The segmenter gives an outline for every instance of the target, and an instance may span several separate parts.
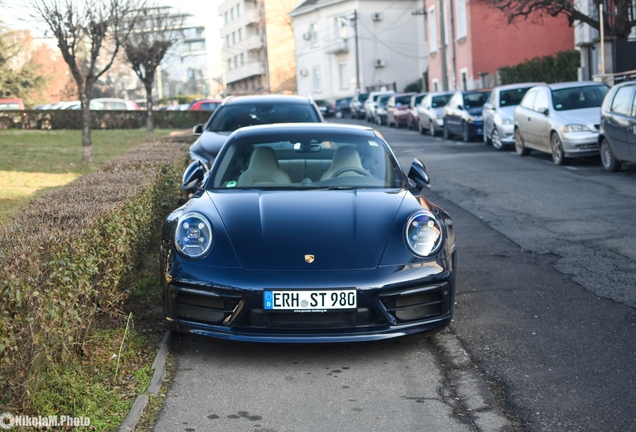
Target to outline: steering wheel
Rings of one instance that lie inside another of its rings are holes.
[[[367,177],[371,177],[371,174],[365,170],[361,168],[350,166],[352,167],[345,167],[338,170],[331,176],[331,178],[335,178],[346,172],[354,172],[363,176]]]

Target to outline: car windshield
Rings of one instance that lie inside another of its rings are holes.
[[[552,90],[552,97],[554,109],[558,111],[600,107],[603,101],[605,94],[609,91],[609,87],[603,84],[595,85]]]
[[[320,122],[320,120],[310,104],[296,103],[269,103],[243,104],[230,104],[217,108],[207,125],[206,130],[216,132],[231,132],[241,127],[264,124],[294,122]]]
[[[395,98],[395,105],[409,105],[410,103],[411,96],[401,96]]]
[[[511,89],[507,90],[502,90],[500,93],[500,100],[499,107],[506,107],[519,105],[523,97],[532,86],[527,87]]]
[[[434,108],[442,107],[446,105],[452,96],[452,94],[445,94],[447,95],[442,95],[433,97],[431,106]]]
[[[490,92],[481,92],[477,93],[472,93],[464,94],[463,97],[464,101],[464,105],[466,109],[482,107],[490,95]]]
[[[357,96],[357,100],[360,102],[363,102],[367,100],[369,95],[368,93],[362,93]]]
[[[400,168],[385,142],[374,136],[345,133],[337,134],[321,131],[308,133],[293,130],[289,133],[271,134],[253,137],[237,137],[227,142],[215,165],[211,180],[208,184],[208,189],[340,189],[363,188],[405,188],[405,178]]]

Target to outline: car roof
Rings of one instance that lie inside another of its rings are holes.
[[[518,83],[502,85],[496,87],[495,89],[499,91],[506,90],[521,88],[531,87],[539,85],[544,85],[547,83],[541,82],[521,82],[523,83]]]
[[[576,87],[591,86],[595,86],[602,85],[605,83],[594,81],[571,81],[569,82],[563,82],[559,83],[547,84],[546,86],[553,90],[563,89]]]
[[[222,105],[235,104],[246,104],[269,103],[304,103],[310,103],[311,98],[307,96],[289,95],[248,95],[244,96],[229,96],[223,100]]]
[[[270,134],[274,135],[282,133],[291,133],[295,132],[312,133],[323,133],[346,134],[373,137],[377,137],[375,130],[369,126],[364,126],[344,124],[326,123],[277,123],[271,124],[248,126],[241,128],[234,132],[233,135],[244,137],[268,135]]]

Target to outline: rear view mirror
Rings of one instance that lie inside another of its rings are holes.
[[[195,136],[201,135],[203,132],[203,126],[202,124],[198,124],[193,127],[193,129],[192,134]]]
[[[407,177],[415,183],[417,189],[420,191],[424,188],[431,188],[430,179],[428,171],[422,162],[416,157],[412,163],[409,173]]]
[[[192,192],[196,191],[199,186],[199,184],[203,181],[205,173],[205,169],[202,163],[198,160],[191,163],[186,169],[183,176],[181,190],[185,191]]]

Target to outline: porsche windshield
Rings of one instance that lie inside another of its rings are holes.
[[[281,135],[277,136],[271,135],[261,137],[236,138],[228,142],[225,149],[216,161],[212,179],[208,187],[216,189],[239,189],[243,188],[286,189],[396,188],[404,187],[405,178],[385,142],[376,137],[346,134],[339,136],[306,136],[296,137]]]
[[[207,126],[207,131],[220,132],[230,132],[243,127],[263,124],[297,122],[319,122],[321,121],[317,114],[309,103],[268,103],[259,102],[255,103],[238,103],[221,106],[216,110]]]

